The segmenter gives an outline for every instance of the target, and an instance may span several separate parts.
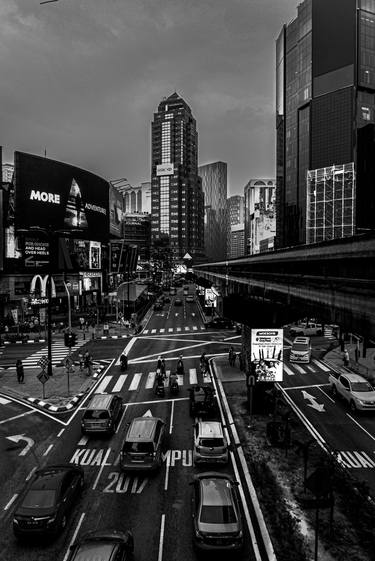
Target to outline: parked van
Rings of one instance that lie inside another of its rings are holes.
[[[109,434],[113,434],[115,431],[115,427],[121,416],[122,410],[122,399],[119,395],[101,394],[95,394],[89,403],[82,417],[81,424],[81,428],[82,434],[103,432]]]
[[[227,441],[224,435],[222,426],[219,421],[202,421],[196,423],[194,427],[194,440],[193,459],[195,464],[204,463],[215,463],[226,464],[228,461],[228,446]]]
[[[162,453],[164,450],[166,437],[165,424],[160,418],[152,417],[138,417],[133,419],[127,427],[125,438],[122,445],[120,456],[120,465],[123,470],[133,471],[134,470],[154,470],[159,468],[162,463]]]
[[[299,363],[310,363],[311,359],[311,342],[309,337],[298,336],[293,341],[290,353],[290,362]]]

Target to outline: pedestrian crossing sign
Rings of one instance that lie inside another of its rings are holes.
[[[39,380],[43,385],[48,381],[49,377],[47,373],[46,373],[43,369],[37,376]]]

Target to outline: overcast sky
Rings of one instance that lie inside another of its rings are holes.
[[[0,141],[4,150],[4,161],[9,161],[15,149],[42,155],[46,147],[48,157],[83,167],[108,179],[126,177],[131,185],[150,180],[150,124],[161,100],[175,91],[189,104],[196,119],[199,137],[199,165],[221,160],[228,163],[228,194],[243,193],[243,187],[251,177],[275,177],[275,41],[283,24],[296,17],[298,0],[66,0],[40,5],[39,0],[0,0],[0,60],[1,74],[0,97]]]

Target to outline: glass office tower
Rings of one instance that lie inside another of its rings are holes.
[[[192,115],[190,107],[186,103],[176,92],[159,103],[157,112],[152,123],[152,158],[151,181],[151,239],[153,243],[163,238],[171,249],[173,259],[182,259],[187,252],[195,259],[203,259],[204,245],[204,198],[202,190],[201,179],[198,175],[198,135],[196,129],[196,122]]]
[[[282,247],[350,235],[374,228],[375,192],[372,186],[375,180],[375,130],[375,0],[306,0],[297,7],[297,16],[289,25],[284,25],[276,42],[276,139],[277,213],[276,246]],[[334,174],[341,170],[344,165],[345,173],[337,182],[338,187],[345,178],[344,196],[339,188],[331,193],[327,189],[329,182],[320,182],[324,174]],[[329,192],[327,206],[314,202],[314,181],[319,178],[319,195]],[[315,214],[318,208],[322,211],[307,224],[306,217]],[[330,210],[333,205],[337,210],[334,219]],[[343,224],[336,222],[341,212]]]
[[[205,252],[206,256],[209,261],[218,261],[226,259],[227,255],[227,247],[229,231],[229,225],[227,209],[227,164],[221,161],[199,166],[198,173],[202,180],[202,189],[204,194],[205,208],[204,224]]]

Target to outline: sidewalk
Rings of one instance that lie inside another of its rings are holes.
[[[94,361],[91,376],[87,376],[87,370],[80,372],[79,366],[74,366],[69,376],[69,393],[68,390],[68,375],[65,367],[53,367],[53,376],[48,379],[44,386],[44,399],[43,396],[43,385],[37,377],[41,372],[41,368],[35,368],[25,369],[24,383],[18,384],[15,368],[10,368],[0,373],[0,393],[32,403],[42,408],[52,412],[61,412],[70,410],[77,404],[96,382],[98,377],[103,369],[107,365]]]
[[[336,370],[339,370],[343,372],[354,372],[361,375],[370,381],[370,383],[375,384],[375,349],[371,348],[367,349],[366,356],[364,359],[362,355],[363,353],[362,346],[360,346],[360,356],[357,362],[355,355],[356,343],[345,342],[345,347],[349,353],[349,365],[344,367],[343,356],[343,352],[341,351],[339,343],[337,347],[329,351],[323,356],[328,365],[334,366]]]
[[[222,357],[216,356],[218,357],[214,357],[214,362],[216,366],[216,370],[218,378],[224,382],[242,382],[246,383],[246,376],[244,372],[242,372],[238,366],[230,366],[229,363],[228,358],[221,356]]]

